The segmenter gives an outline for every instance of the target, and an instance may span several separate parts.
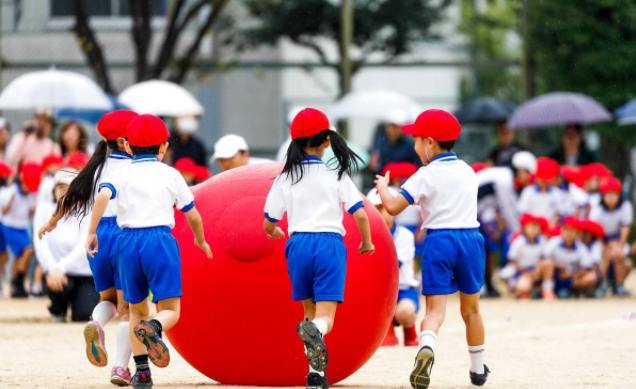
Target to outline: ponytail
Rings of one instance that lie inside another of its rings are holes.
[[[281,174],[287,174],[287,176],[291,176],[293,184],[297,183],[303,178],[304,172],[302,162],[306,159],[307,155],[304,148],[314,148],[323,144],[327,139],[331,139],[331,145],[334,156],[329,162],[330,163],[335,159],[338,164],[338,180],[342,179],[344,174],[351,175],[359,166],[363,162],[362,158],[349,148],[344,138],[336,132],[331,130],[325,130],[317,134],[309,137],[293,139],[287,151],[284,168]]]
[[[110,140],[108,141],[100,141],[96,147],[93,155],[84,168],[79,172],[77,176],[71,183],[67,191],[59,200],[56,213],[64,217],[68,217],[72,216],[79,217],[84,217],[91,211],[93,206],[96,187],[96,182],[98,182],[109,153],[109,149],[117,150],[117,140]]]

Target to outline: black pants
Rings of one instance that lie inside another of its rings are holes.
[[[47,294],[51,301],[49,309],[50,313],[57,316],[63,315],[66,316],[70,304],[72,312],[71,317],[74,322],[89,321],[93,310],[100,300],[99,293],[96,292],[94,282],[92,276],[67,276],[68,282],[61,292],[54,292],[47,288]]]

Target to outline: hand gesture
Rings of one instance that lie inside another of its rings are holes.
[[[86,241],[85,248],[88,255],[92,258],[94,258],[94,254],[98,252],[98,239],[96,233],[89,233]]]
[[[68,281],[67,276],[58,270],[53,270],[46,275],[46,279],[47,285],[51,291],[55,292],[59,292],[63,291],[64,286],[67,285]]]
[[[268,239],[273,240],[283,239],[285,238],[285,234],[283,230],[279,227],[276,227],[272,234],[268,234]]]
[[[373,182],[376,184],[376,188],[379,192],[380,189],[385,189],[389,186],[390,180],[390,171],[387,171],[385,175],[386,176],[376,175],[376,180]]]
[[[45,234],[51,232],[56,228],[58,222],[54,222],[50,220],[38,231],[38,238],[41,240]]]
[[[195,241],[195,245],[203,251],[205,252],[206,256],[208,259],[212,259],[213,257],[213,255],[210,247],[208,243],[204,240],[201,242],[199,242],[196,238]]]
[[[371,255],[375,252],[375,248],[373,244],[371,243],[367,243],[366,245],[363,241],[360,245],[358,250],[360,254],[365,255]]]

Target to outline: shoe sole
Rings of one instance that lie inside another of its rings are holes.
[[[110,382],[114,385],[121,387],[125,387],[130,386],[130,382],[120,377],[111,377],[111,378]]]
[[[424,348],[419,351],[416,358],[415,366],[410,376],[410,381],[412,388],[417,389],[427,389],[430,384],[430,373],[432,369],[434,362],[434,356],[433,351],[427,348]]]
[[[328,354],[323,340],[316,332],[316,331],[309,321],[302,321],[297,328],[297,332],[299,336],[303,341],[307,349],[307,358],[310,365],[314,370],[321,372],[327,368],[328,364]]]
[[[136,389],[145,389],[154,387],[152,382],[150,383],[140,383],[133,385],[133,388]]]
[[[158,367],[163,368],[167,366],[170,362],[170,357],[169,350],[160,337],[156,335],[153,329],[145,323],[139,323],[134,327],[133,331],[138,341],[145,345],[147,349],[149,358],[152,363]]]
[[[86,355],[90,363],[95,366],[102,367],[106,366],[108,363],[108,356],[106,351],[104,347],[100,342],[99,329],[94,323],[88,323],[84,329],[84,335],[86,346]]]

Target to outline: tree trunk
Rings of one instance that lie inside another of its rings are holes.
[[[148,79],[150,75],[148,71],[148,60],[147,56],[152,34],[150,26],[150,14],[149,3],[145,0],[130,0],[130,9],[132,20],[132,27],[131,32],[135,48],[136,78],[137,82],[143,81]]]

